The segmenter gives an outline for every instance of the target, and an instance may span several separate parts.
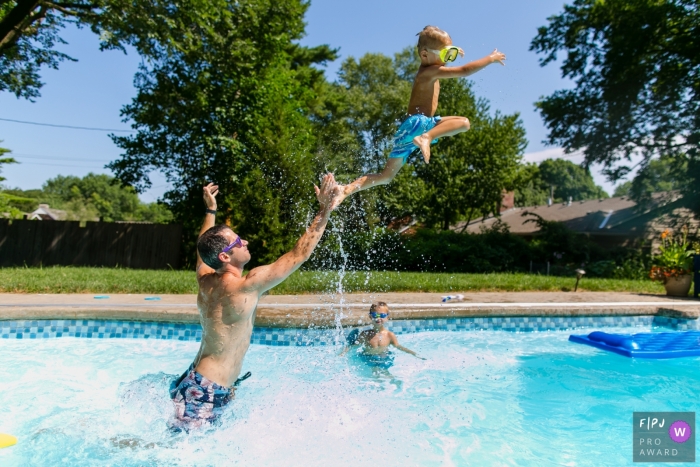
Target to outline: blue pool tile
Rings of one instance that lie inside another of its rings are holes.
[[[587,317],[502,317],[456,318],[394,321],[390,323],[391,330],[399,335],[430,330],[459,331],[501,330],[511,332],[540,332],[575,329],[580,327],[645,326],[678,330],[693,330],[700,329],[699,320],[654,316],[589,316]],[[26,339],[72,337],[99,338],[150,338],[200,342],[202,335],[201,327],[197,324],[80,320],[19,320],[15,321],[0,321],[0,339]],[[252,343],[266,345],[289,346],[316,346],[335,345],[343,340],[335,330],[307,329],[280,329],[261,327],[254,329],[251,338]]]

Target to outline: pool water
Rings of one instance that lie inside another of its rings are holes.
[[[166,394],[170,380],[187,368],[199,346],[194,342],[123,339],[76,339],[0,340],[3,364],[0,368],[0,431],[18,436],[18,445],[0,450],[0,466],[50,465],[151,466],[191,465],[298,466],[335,465],[504,466],[632,466],[632,411],[692,411],[696,410],[700,357],[665,360],[636,360],[566,341],[570,332],[514,333],[500,331],[436,332],[400,335],[400,342],[428,359],[423,361],[398,351],[393,366],[387,370],[373,370],[354,355],[339,356],[340,347],[279,347],[251,345],[243,369],[254,374],[242,384],[219,427],[173,436],[165,426],[173,408]],[[641,328],[618,328],[608,332],[642,332]],[[577,329],[574,333],[585,334],[593,329]]]

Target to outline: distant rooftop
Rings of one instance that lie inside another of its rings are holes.
[[[32,220],[64,220],[66,217],[66,211],[55,209],[50,208],[49,204],[40,204],[38,208],[34,212],[27,214],[27,219]]]
[[[535,234],[539,229],[535,222],[525,222],[535,216],[522,215],[527,212],[539,215],[545,220],[561,222],[574,231],[599,236],[614,236],[632,238],[650,238],[667,228],[673,229],[681,219],[698,225],[698,220],[694,218],[691,212],[680,205],[680,194],[673,192],[655,194],[653,203],[643,211],[635,209],[636,203],[627,197],[616,197],[605,199],[555,203],[551,205],[510,208],[500,213],[500,217],[491,216],[471,221],[467,227],[462,221],[451,228],[459,232],[479,233],[484,229],[490,229],[499,221],[507,225],[511,233],[526,236]]]

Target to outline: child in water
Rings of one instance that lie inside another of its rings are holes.
[[[490,55],[458,67],[446,67],[446,63],[456,60],[457,56],[464,56],[463,50],[453,45],[449,34],[434,26],[427,26],[420,32],[417,47],[422,62],[415,78],[408,107],[408,116],[400,126],[393,139],[393,148],[386,165],[381,173],[364,175],[348,185],[342,186],[343,195],[335,200],[337,205],[350,194],[376,186],[390,183],[415,149],[419,148],[427,165],[430,159],[430,145],[440,137],[457,135],[470,129],[470,122],[466,117],[458,116],[439,117],[434,115],[437,108],[440,88],[439,79],[467,77],[494,63],[504,65],[505,55],[496,49]]]
[[[410,354],[420,359],[425,360],[424,358],[420,357],[413,351],[399,344],[395,334],[384,327],[389,320],[389,310],[388,305],[384,302],[378,302],[370,306],[369,316],[373,323],[373,328],[359,332],[356,330],[350,333],[348,337],[348,345],[341,354],[342,356],[349,351],[351,347],[357,345],[362,346],[362,351],[359,356],[372,366],[376,366],[386,369],[393,364],[393,357],[388,350],[390,345],[402,351]]]

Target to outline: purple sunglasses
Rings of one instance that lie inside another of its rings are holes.
[[[237,235],[237,239],[232,243],[225,247],[221,252],[222,253],[228,253],[234,248],[243,246],[241,237]]]

